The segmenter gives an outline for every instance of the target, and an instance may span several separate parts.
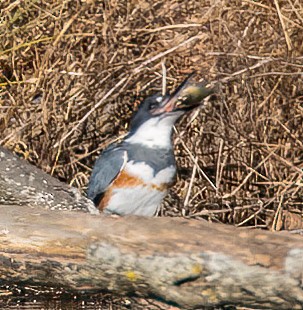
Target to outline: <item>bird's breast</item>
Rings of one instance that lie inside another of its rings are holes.
[[[152,185],[156,185],[160,186],[162,184],[171,184],[175,178],[176,173],[176,169],[175,165],[170,165],[160,170],[157,170],[144,162],[138,162],[130,161],[126,164],[125,169],[126,173],[130,175],[131,176],[141,179],[144,183]]]
[[[131,161],[125,164],[125,166],[105,194],[99,206],[99,208],[110,213],[114,213],[123,215],[130,214],[148,216],[153,216],[166,194],[169,187],[174,183],[176,172],[175,166],[169,166],[155,173],[154,169],[148,165],[142,162],[135,163]]]

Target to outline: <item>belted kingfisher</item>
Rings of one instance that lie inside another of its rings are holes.
[[[170,95],[164,95],[156,94],[145,99],[139,106],[138,110],[133,117],[130,123],[130,131],[122,142],[112,144],[106,148],[97,160],[94,166],[88,187],[88,196],[100,210],[110,214],[127,215],[154,216],[169,188],[176,182],[176,164],[173,150],[172,135],[173,125],[182,115],[200,105],[205,97],[213,93],[213,89],[209,87],[204,83],[198,83],[192,82],[192,74]]]

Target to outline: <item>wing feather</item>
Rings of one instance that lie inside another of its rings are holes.
[[[118,146],[114,146],[106,149],[99,157],[95,163],[89,183],[87,193],[89,198],[94,201],[95,205],[98,205],[103,196],[107,189],[111,184],[117,176],[123,169],[127,161],[127,151]]]

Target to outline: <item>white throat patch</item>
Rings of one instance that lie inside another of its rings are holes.
[[[173,114],[175,115],[168,116],[162,117],[164,118],[156,117],[152,118],[143,123],[136,131],[136,132],[127,139],[126,138],[126,142],[131,143],[138,143],[146,146],[152,148],[172,148],[172,143],[171,139],[172,131],[172,127],[179,115]]]

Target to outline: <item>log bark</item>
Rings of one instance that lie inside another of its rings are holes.
[[[99,213],[90,200],[82,196],[76,188],[71,187],[64,183],[60,182],[46,173],[25,161],[19,158],[4,148],[0,146],[0,205],[39,205],[51,210],[69,210],[87,212],[95,214]]]
[[[207,306],[229,305],[273,309],[303,309],[303,238],[285,232],[275,233],[234,228],[224,225],[174,218],[144,218],[132,217],[116,218],[86,213],[52,210],[41,202],[26,201],[22,205],[13,203],[15,198],[11,199],[9,204],[4,204],[5,183],[1,174],[0,231],[0,284],[12,284],[62,286],[68,289],[90,292],[100,291],[154,298],[189,309]],[[18,180],[6,175],[6,181],[11,189]],[[1,157],[1,172],[5,166],[5,160],[10,156],[6,155]],[[39,179],[39,171],[34,179]],[[20,166],[16,158],[15,165]],[[24,183],[16,186],[28,186]]]
[[[289,309],[301,309],[303,302],[302,278],[303,272],[303,246],[301,237],[257,231],[241,230],[225,226],[178,219],[159,218],[151,219],[130,217],[124,218],[114,218],[67,212],[50,211],[37,207],[9,205],[0,207],[0,270],[2,283],[18,283],[37,285],[61,286],[77,290],[93,291],[109,291],[121,294],[135,294],[145,297],[153,296],[186,308],[230,304],[254,307]]]

